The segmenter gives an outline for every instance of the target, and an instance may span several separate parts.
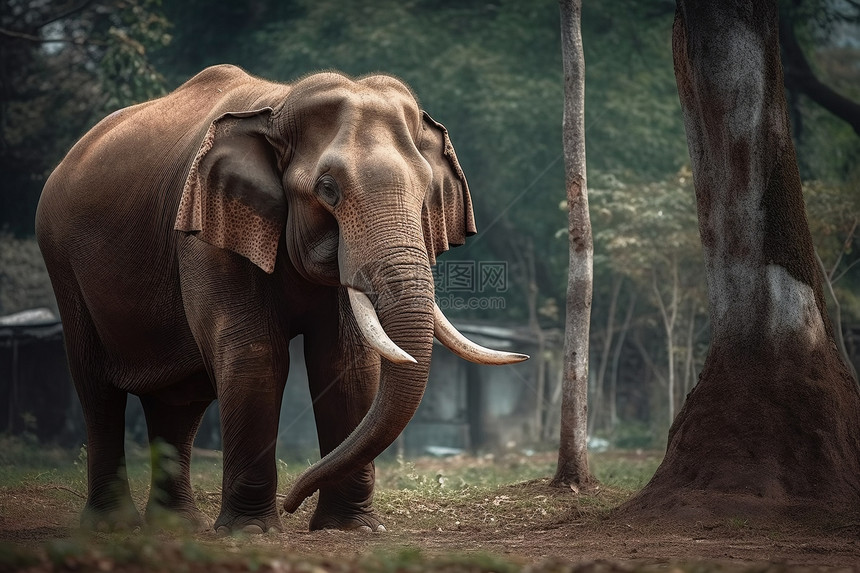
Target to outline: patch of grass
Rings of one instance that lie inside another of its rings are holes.
[[[649,479],[659,462],[658,455],[611,452],[592,454],[591,459],[593,471],[601,483],[599,489],[578,495],[568,490],[549,487],[549,480],[554,473],[557,460],[554,452],[532,454],[512,453],[481,457],[421,458],[410,460],[382,460],[377,466],[377,485],[374,505],[389,529],[404,531],[464,532],[524,530],[551,526],[572,518],[599,517],[621,503]],[[75,452],[34,453],[32,445],[13,442],[13,447],[3,451],[2,465],[16,465],[20,470],[0,484],[8,492],[35,487],[42,499],[66,502],[70,512],[80,511],[86,492],[86,449]],[[222,458],[216,452],[196,452],[192,460],[192,483],[198,507],[213,520],[218,514],[221,501]],[[149,495],[151,466],[149,449],[128,445],[127,470],[133,499],[141,513]],[[307,463],[278,461],[279,494],[284,494]],[[306,523],[315,505],[312,497],[291,519]],[[148,549],[140,547],[133,550],[145,553]],[[28,461],[23,466],[18,463],[19,458]],[[192,545],[182,551],[196,551]]]
[[[41,481],[44,477],[52,472],[65,474],[67,472],[73,474],[74,460],[77,453],[71,450],[39,444],[34,436],[27,434],[20,436],[11,436],[7,434],[0,434],[0,487],[16,485],[25,481]]]
[[[315,564],[305,558],[295,557],[285,559],[281,556],[264,548],[245,544],[239,552],[229,544],[215,544],[203,542],[188,537],[172,538],[163,535],[100,534],[89,536],[79,535],[68,538],[48,541],[40,549],[0,544],[0,571],[15,570],[25,567],[33,567],[37,570],[102,571],[124,570],[181,571],[189,572],[219,570],[240,571],[314,571]]]
[[[47,542],[41,550],[0,543],[0,570],[17,570],[29,567],[39,570],[117,571],[164,570],[191,572],[204,571],[251,571],[310,573],[331,573],[335,572],[398,573],[433,571],[481,573],[485,572],[514,573],[521,570],[522,566],[500,557],[484,553],[437,555],[426,554],[414,547],[378,549],[363,556],[335,560],[287,554],[272,548],[243,544],[240,551],[233,543],[217,545],[188,538],[170,539],[163,536],[125,536],[112,535],[91,538],[77,537]]]
[[[457,554],[440,556],[429,556],[422,553],[418,548],[410,547],[405,547],[397,549],[376,550],[369,555],[359,559],[355,566],[357,570],[369,573],[390,573],[436,571],[456,572],[458,571],[479,572],[514,573],[521,570],[521,566],[499,557],[484,553]]]
[[[637,491],[644,487],[651,478],[662,460],[662,455],[652,452],[641,453],[625,452],[608,452],[590,455],[590,463],[593,475],[604,485],[630,491]]]
[[[623,501],[648,481],[659,463],[659,457],[654,455],[605,453],[591,455],[601,487],[586,495],[573,495],[570,491],[549,487],[549,479],[555,472],[556,459],[554,453],[529,455],[519,454],[477,458],[463,456],[441,459],[423,458],[382,463],[378,467],[375,506],[385,517],[385,521],[394,528],[425,529],[448,531],[521,528],[528,524],[555,523],[570,514],[596,514],[605,513]]]

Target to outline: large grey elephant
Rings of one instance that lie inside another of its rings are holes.
[[[99,123],[76,144],[47,181],[37,212],[37,235],[60,307],[72,375],[85,414],[88,437],[88,496],[82,520],[87,525],[109,528],[139,522],[124,473],[124,409],[128,392],[141,397],[150,437],[174,446],[174,454],[153,456],[153,484],[146,515],[166,509],[197,525],[206,521],[194,502],[189,476],[190,447],[207,404],[218,398],[224,449],[222,504],[216,530],[260,532],[281,527],[275,500],[277,482],[275,452],[279,408],[289,365],[288,340],[302,333],[322,459],[298,477],[283,506],[291,513],[314,491],[321,491],[310,528],[382,528],[372,508],[375,457],[391,444],[413,416],[427,383],[433,336],[467,359],[484,363],[511,363],[527,357],[480,348],[458,334],[435,305],[431,267],[437,255],[475,232],[469,189],[445,129],[421,110],[407,86],[392,77],[376,75],[354,80],[336,73],[315,74],[289,86],[262,80],[231,66],[209,67],[166,97],[117,111]]]

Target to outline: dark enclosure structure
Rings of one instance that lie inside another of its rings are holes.
[[[60,320],[47,309],[35,309],[0,318],[0,431],[15,434],[30,433],[42,441],[54,440],[62,442],[76,441],[84,426],[75,427],[75,421],[80,417],[74,414],[79,407],[67,368]]]

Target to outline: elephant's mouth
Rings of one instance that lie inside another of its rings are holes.
[[[480,364],[497,365],[518,363],[529,358],[527,355],[493,350],[474,343],[459,332],[444,315],[440,308],[434,302],[434,336],[455,354],[467,360]],[[368,343],[382,356],[394,363],[401,364],[418,362],[414,358],[393,342],[382,327],[373,304],[365,293],[347,286],[350,303],[359,328]]]

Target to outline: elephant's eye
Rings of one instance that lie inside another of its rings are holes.
[[[340,193],[336,183],[332,177],[328,176],[324,176],[317,184],[316,189],[316,193],[322,201],[331,207],[335,207],[340,202]]]

